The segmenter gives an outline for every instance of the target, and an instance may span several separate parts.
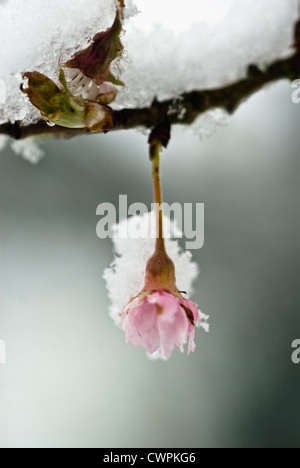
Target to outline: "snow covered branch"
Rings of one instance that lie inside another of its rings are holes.
[[[157,0],[87,0],[80,2],[69,0],[28,0],[25,10],[23,0],[8,0],[0,3],[0,43],[7,44],[0,49],[0,150],[11,139],[11,145],[18,154],[30,145],[35,161],[39,158],[33,150],[37,145],[34,137],[46,135],[66,138],[75,135],[140,128],[151,129],[162,123],[185,125],[196,129],[199,135],[209,135],[212,125],[222,124],[224,111],[230,114],[245,100],[268,84],[282,79],[295,80],[300,78],[300,43],[299,0],[263,0],[259,2],[226,0],[187,0],[183,3]],[[40,22],[47,10],[47,23]]]
[[[127,108],[113,111],[113,117],[114,125],[112,130],[121,130],[142,127],[151,129],[162,121],[167,121],[172,125],[176,124],[189,125],[200,115],[209,110],[220,108],[226,110],[229,114],[233,113],[242,102],[269,83],[282,79],[294,80],[300,77],[300,55],[298,52],[287,59],[275,61],[263,71],[254,65],[250,65],[246,77],[232,84],[219,88],[187,92],[176,98],[163,101],[154,100],[149,107],[139,108]],[[71,136],[90,133],[87,128],[73,129],[56,126],[49,126],[43,119],[34,124],[23,126],[21,122],[0,124],[0,134],[9,136],[14,139],[21,139],[32,136],[48,134],[63,138]]]

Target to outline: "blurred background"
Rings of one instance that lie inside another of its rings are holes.
[[[100,202],[118,203],[119,194],[128,194],[128,203],[140,201],[151,205],[152,192],[146,136],[133,131],[77,138],[66,141],[50,140],[42,143],[47,155],[37,166],[31,165],[6,148],[0,155],[0,338],[6,341],[7,365],[0,365],[0,447],[300,447],[300,367],[291,362],[292,341],[300,337],[299,298],[299,194],[299,129],[300,105],[291,104],[291,83],[282,81],[258,93],[242,105],[226,126],[209,139],[201,141],[187,131],[175,127],[168,150],[164,152],[162,165],[165,202],[205,202],[205,246],[192,254],[201,268],[193,299],[210,318],[211,333],[197,331],[195,352],[188,357],[175,350],[168,362],[151,362],[146,358],[144,350],[125,344],[123,332],[115,327],[108,314],[109,303],[102,274],[113,258],[111,239],[101,240],[96,237],[96,208]]]

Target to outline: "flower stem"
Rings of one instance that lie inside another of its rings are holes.
[[[149,138],[149,143],[150,159],[152,162],[152,169],[154,196],[155,211],[156,217],[156,239],[155,250],[153,254],[149,259],[146,266],[145,285],[143,291],[165,290],[178,292],[176,285],[175,269],[174,264],[166,252],[163,231],[162,195],[160,176],[160,151],[163,146],[166,147],[170,137],[170,129],[169,125],[160,125],[153,130]]]
[[[154,197],[155,208],[156,218],[156,250],[159,250],[161,252],[165,252],[165,246],[163,234],[163,230],[162,203],[162,193],[160,177],[160,151],[162,146],[160,142],[156,141],[152,146],[151,150],[152,170],[153,181]]]

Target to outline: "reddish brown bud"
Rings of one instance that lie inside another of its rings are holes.
[[[86,76],[93,80],[98,86],[107,81],[117,85],[123,85],[123,83],[112,74],[110,68],[111,62],[121,55],[123,50],[123,46],[120,39],[120,34],[122,29],[122,25],[119,11],[117,11],[113,25],[104,32],[101,32],[95,35],[93,39],[93,43],[85,49],[75,54],[70,60],[65,63],[65,67],[78,69]]]

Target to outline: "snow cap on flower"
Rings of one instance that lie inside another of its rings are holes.
[[[199,326],[208,331],[207,316],[202,313],[195,304],[175,290],[175,295],[166,290],[150,291],[143,291],[145,284],[145,264],[153,252],[155,244],[155,213],[151,212],[140,216],[134,216],[121,222],[113,228],[114,241],[116,256],[110,267],[105,270],[104,275],[107,285],[108,293],[112,303],[110,310],[110,314],[117,326],[124,328],[126,340],[131,342],[136,346],[141,346],[148,350],[149,357],[166,359],[170,354],[170,348],[178,347],[182,350],[185,343],[189,343],[188,353],[195,349],[194,341],[195,327],[190,319],[194,320],[194,325]],[[175,266],[176,272],[176,279],[178,286],[188,294],[192,294],[192,283],[198,275],[198,267],[192,260],[191,252],[181,250],[177,240],[172,237],[180,238],[181,232],[177,226],[165,215],[163,218],[166,249]],[[132,239],[126,235],[134,226],[139,226],[140,237]],[[145,310],[151,310],[153,321],[144,326]],[[159,312],[162,306],[166,307],[164,317]],[[170,334],[164,333],[166,323],[170,328]],[[149,344],[149,335],[153,336],[153,342]],[[158,337],[161,343],[157,349],[156,345]],[[147,331],[147,327],[151,327],[151,333]],[[156,309],[156,315],[152,312]]]
[[[36,71],[23,73],[23,78],[28,80],[28,87],[21,86],[21,90],[26,94],[33,105],[40,110],[42,117],[59,126],[70,128],[87,128],[91,131],[108,130],[113,127],[112,111],[99,103],[90,100],[86,100],[79,96],[73,96],[67,86],[63,71],[61,69],[59,78],[63,89],[60,89],[53,81],[43,74]]]
[[[137,297],[130,301],[128,305],[122,310],[122,327],[125,333],[126,342],[131,341],[134,346],[140,346],[146,349],[150,355],[159,350],[163,358],[169,358],[174,348],[178,347],[184,353],[184,344],[188,343],[188,354],[195,349],[195,322],[200,323],[201,318],[199,314],[197,305],[182,296],[176,285],[175,268],[173,262],[167,254],[163,242],[158,239],[154,253],[147,262],[146,269],[145,285]]]

